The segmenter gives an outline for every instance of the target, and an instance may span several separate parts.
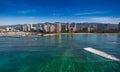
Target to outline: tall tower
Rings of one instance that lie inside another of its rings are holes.
[[[27,31],[31,31],[31,25],[29,24],[27,24]]]
[[[58,33],[62,32],[61,31],[61,24],[60,23],[56,23],[55,26],[55,31]]]
[[[27,25],[25,23],[22,28],[23,29],[21,30],[26,32],[27,30]]]
[[[76,25],[76,23],[74,23],[73,32],[75,32],[77,30]]]
[[[70,23],[68,22],[66,27],[66,31],[68,32],[72,31],[70,29]]]
[[[32,27],[32,24],[25,24],[23,25],[22,26],[22,31],[28,32],[26,31],[31,31]]]
[[[50,26],[50,32],[55,32],[55,27],[52,23]]]

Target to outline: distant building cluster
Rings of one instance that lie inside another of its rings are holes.
[[[118,24],[108,24],[94,23],[68,23],[70,22],[66,23],[62,23],[58,22],[52,23],[47,22],[45,23],[31,24],[25,24],[21,25],[23,24],[16,25],[2,26],[0,26],[0,32],[11,32],[9,31],[13,32],[16,31],[14,32],[18,31],[29,32],[33,32],[48,33],[59,33],[64,32],[68,33],[66,32],[70,33],[73,32],[71,33],[78,32],[119,32],[120,30],[120,23]]]

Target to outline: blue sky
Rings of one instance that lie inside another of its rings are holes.
[[[58,22],[56,21],[63,22],[92,22],[109,23],[113,23],[118,24],[119,21],[120,23],[120,0],[0,0],[0,25],[13,24],[18,24],[31,23],[48,22]]]

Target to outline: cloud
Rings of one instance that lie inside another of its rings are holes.
[[[83,12],[73,14],[78,16],[81,15],[87,15],[100,14],[104,14],[108,12],[106,11],[89,11],[87,12]]]
[[[32,13],[37,11],[33,9],[27,9],[25,10],[18,11],[18,13],[23,14]]]
[[[90,22],[103,23],[109,23],[118,24],[120,22],[120,18],[118,17],[83,17],[83,20],[81,17],[81,22]]]

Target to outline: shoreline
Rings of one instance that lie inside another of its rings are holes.
[[[120,34],[120,33],[45,33],[50,35],[51,34]],[[38,35],[41,35],[43,33],[38,33]]]
[[[3,37],[7,36],[12,37],[23,37],[36,36],[45,36],[45,37],[49,36],[49,37],[62,34],[120,34],[120,33],[42,33],[28,32],[3,32],[5,33],[0,33],[0,37],[2,37],[3,35]]]
[[[38,33],[37,36],[43,36],[47,37],[48,36],[49,37],[62,34],[75,34],[73,35],[77,34],[75,35],[80,34],[120,34],[120,33],[45,33],[47,34]]]

